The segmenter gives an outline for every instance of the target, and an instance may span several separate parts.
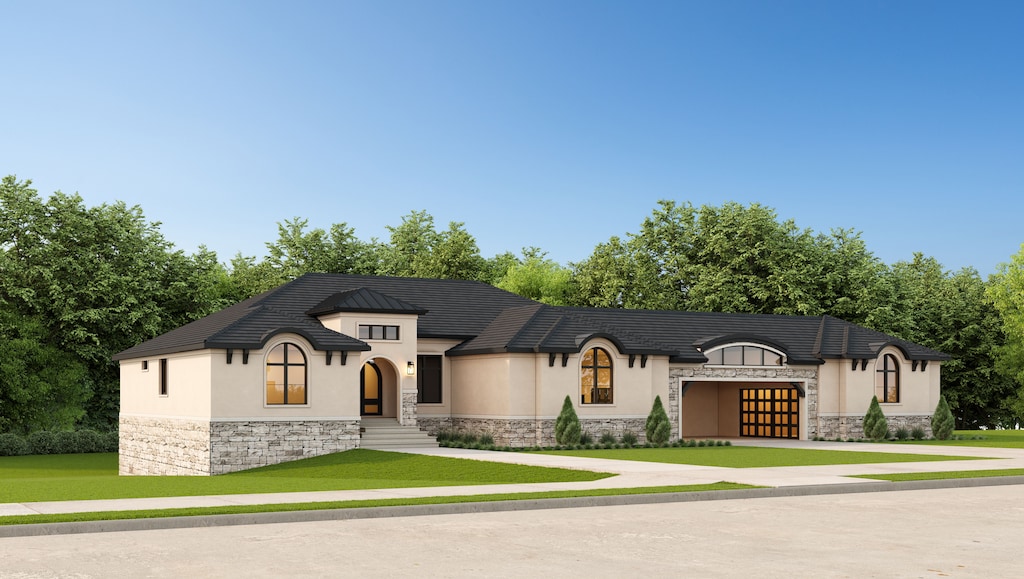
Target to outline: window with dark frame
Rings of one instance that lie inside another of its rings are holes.
[[[442,403],[442,355],[417,355],[417,403],[438,404]]]
[[[783,366],[783,358],[781,354],[769,349],[752,345],[734,345],[720,348],[704,353],[708,360],[707,365],[744,366]]]
[[[168,378],[167,359],[159,359],[159,396],[168,396]]]
[[[899,363],[895,356],[891,354],[885,354],[881,362],[876,371],[876,384],[875,393],[880,403],[899,403]]]
[[[266,364],[266,392],[265,399],[267,405],[302,405],[307,403],[307,397],[306,358],[304,352],[296,345],[288,342],[276,345],[267,355]]]
[[[365,340],[400,340],[399,326],[395,325],[358,325],[358,338]]]
[[[144,373],[145,372],[149,370],[149,361],[144,359],[141,363],[141,369]]]
[[[607,351],[599,347],[594,347],[587,350],[582,357],[581,366],[581,404],[613,404],[612,366],[611,358]]]

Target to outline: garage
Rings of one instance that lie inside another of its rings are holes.
[[[790,383],[708,382],[688,382],[683,384],[680,411],[680,431],[683,438],[729,438],[742,437],[785,438],[800,439],[800,412],[801,392]]]

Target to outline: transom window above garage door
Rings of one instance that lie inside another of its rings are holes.
[[[713,349],[704,353],[708,360],[707,365],[738,366],[761,366],[778,367],[784,365],[785,357],[781,352],[762,346],[749,344],[734,344]]]

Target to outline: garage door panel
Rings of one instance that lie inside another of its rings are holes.
[[[795,388],[745,388],[741,390],[740,436],[780,438],[799,438],[799,400]]]

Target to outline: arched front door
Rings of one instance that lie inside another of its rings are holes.
[[[383,381],[380,368],[372,361],[368,361],[363,366],[361,372],[361,415],[378,416],[382,415],[383,405]]]

